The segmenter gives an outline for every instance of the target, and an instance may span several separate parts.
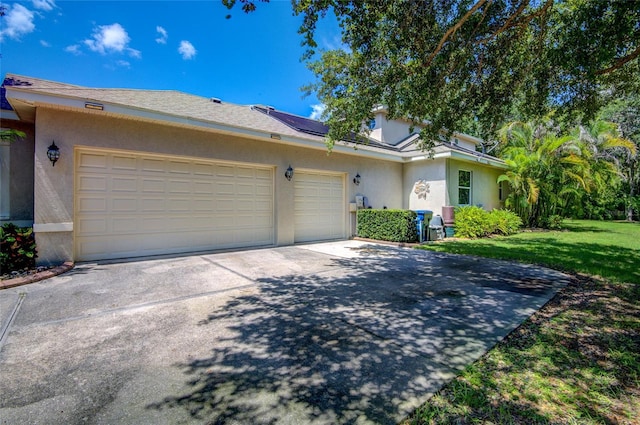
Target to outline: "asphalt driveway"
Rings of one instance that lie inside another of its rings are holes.
[[[0,292],[0,424],[182,424],[225,423],[254,424],[397,423],[466,365],[474,361],[552,297],[569,279],[563,274],[541,268],[491,260],[441,254],[354,241],[318,244],[121,263],[86,263],[59,277]]]

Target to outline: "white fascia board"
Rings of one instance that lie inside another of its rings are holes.
[[[451,151],[451,156],[452,158],[461,160],[467,162],[480,164],[487,165],[498,168],[505,169],[509,167],[506,164],[500,160],[488,157],[484,157],[467,154],[460,152]]]
[[[35,105],[46,105],[54,107],[64,107],[89,113],[117,115],[144,120],[159,121],[171,125],[183,125],[220,132],[228,134],[266,140],[273,143],[281,143],[320,150],[327,150],[326,145],[321,141],[279,134],[280,139],[272,139],[272,131],[264,131],[201,120],[175,115],[112,104],[105,102],[39,93],[23,90],[12,90],[12,94],[7,87],[7,96]],[[397,154],[373,151],[361,146],[357,150],[352,147],[336,143],[332,151],[346,154],[383,159],[402,163],[402,158]],[[103,105],[102,112],[84,108],[86,102]]]
[[[481,157],[463,153],[449,150],[444,152],[434,154],[434,156],[430,157],[426,155],[417,156],[409,158],[409,162],[421,161],[431,159],[450,158],[460,160],[465,162],[481,164],[503,169],[508,168],[506,164],[499,160],[494,159],[485,157]]]
[[[434,159],[450,158],[452,155],[451,156],[451,151],[446,151],[444,152],[436,153],[432,156],[427,155],[423,155],[415,156],[408,158],[408,161],[413,162]]]
[[[17,115],[15,111],[2,109],[1,111],[0,109],[0,118],[6,120],[12,120],[19,121],[20,119],[18,115]]]

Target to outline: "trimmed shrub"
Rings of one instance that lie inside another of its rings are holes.
[[[495,209],[489,213],[489,221],[491,229],[490,233],[508,236],[517,233],[522,225],[523,224],[521,218],[513,212],[508,210],[495,210]]]
[[[415,211],[405,210],[379,209],[364,209],[357,212],[357,235],[360,237],[386,241],[401,242],[415,242],[419,239],[416,224],[417,215]]]
[[[3,273],[35,267],[35,261],[37,254],[35,239],[32,228],[20,228],[11,223],[7,223],[0,227],[0,269]]]
[[[488,212],[477,206],[465,206],[456,208],[455,217],[455,236],[465,238],[476,238],[488,236],[493,234],[506,235],[510,235],[516,233],[522,225],[522,221],[519,216],[512,212],[507,210],[495,210]]]

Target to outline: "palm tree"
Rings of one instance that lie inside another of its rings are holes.
[[[593,191],[600,193],[607,183],[616,180],[615,166],[605,154],[610,148],[628,145],[615,137],[606,135],[604,130],[611,131],[610,126],[594,122],[592,134],[583,129],[567,136],[559,136],[548,126],[536,125],[529,123],[516,122],[508,124],[500,130],[499,135],[502,148],[501,155],[510,168],[498,178],[498,182],[508,182],[511,191],[506,201],[505,206],[514,210],[526,225],[533,226],[544,225],[549,218],[555,215],[566,216],[587,195]],[[586,137],[587,132],[592,138]]]
[[[580,126],[575,129],[572,135],[584,148],[592,164],[594,188],[600,192],[607,190],[611,183],[624,179],[631,183],[634,178],[633,174],[634,170],[633,163],[638,154],[636,145],[632,140],[622,137],[618,125],[611,122],[598,119],[591,122],[589,126]],[[627,218],[631,221],[633,214],[630,201],[627,205]],[[634,185],[630,183],[631,189],[631,199],[634,194]]]

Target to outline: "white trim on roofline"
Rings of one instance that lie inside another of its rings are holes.
[[[455,159],[467,162],[491,166],[496,168],[507,169],[507,165],[503,162],[489,157],[483,157],[450,150],[445,152],[437,153],[432,157],[426,155],[414,156],[409,159],[410,162],[421,161],[432,159],[448,158]]]
[[[0,118],[4,120],[10,120],[19,121],[20,119],[16,112],[14,111],[2,109],[1,111],[0,109]]]

